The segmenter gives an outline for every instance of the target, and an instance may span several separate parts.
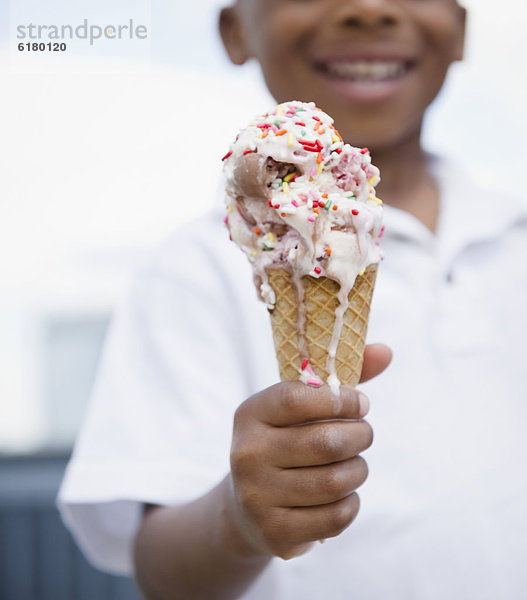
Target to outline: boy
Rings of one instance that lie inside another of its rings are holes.
[[[369,472],[361,453],[373,443],[366,396],[354,389],[343,389],[341,408],[337,413],[327,389],[314,390],[295,381],[271,385],[278,380],[267,315],[255,298],[246,258],[226,241],[219,211],[179,233],[138,278],[130,300],[117,315],[104,360],[98,388],[62,492],[65,516],[95,563],[117,571],[130,570],[132,541],[135,537],[135,572],[147,598],[345,599],[519,598],[526,587],[527,516],[524,427],[527,374],[521,354],[526,327],[527,275],[514,264],[515,257],[527,255],[527,210],[519,202],[480,193],[455,166],[425,154],[419,142],[424,112],[441,87],[450,63],[462,58],[465,12],[454,0],[241,0],[221,12],[220,31],[231,60],[239,65],[252,56],[260,62],[268,86],[277,101],[313,100],[333,117],[346,142],[369,147],[383,178],[379,193],[386,203],[385,261],[381,268],[371,315],[370,337],[386,340],[395,351],[392,368],[365,386],[371,396],[377,437],[367,454],[372,474],[362,492],[361,517],[348,529],[360,509],[356,491]],[[381,373],[390,361],[390,350],[375,344],[366,348],[363,381]],[[226,460],[233,422],[230,469]]]

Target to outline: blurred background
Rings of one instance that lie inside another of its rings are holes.
[[[112,310],[136,269],[171,230],[219,202],[220,159],[237,128],[272,104],[255,65],[233,68],[224,56],[215,27],[220,0],[90,0],[0,0],[0,595],[0,600],[137,598],[131,582],[95,573],[75,550],[54,509],[54,498],[90,393],[101,348]],[[480,181],[518,193],[518,175],[526,168],[527,42],[522,28],[527,19],[526,0],[464,0],[470,14],[466,60],[453,69],[446,88],[429,113],[424,139],[429,149],[457,156]],[[118,44],[71,45],[71,52],[54,56],[17,51],[16,27],[23,23],[80,23],[84,17],[101,24],[134,21],[148,28],[148,39]]]

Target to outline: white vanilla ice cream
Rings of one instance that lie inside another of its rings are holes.
[[[274,110],[255,118],[238,136],[223,159],[226,182],[227,225],[232,238],[246,254],[252,264],[259,298],[272,310],[275,303],[275,294],[269,283],[268,272],[273,269],[287,269],[298,292],[299,306],[302,299],[301,278],[305,276],[329,278],[339,283],[340,318],[336,320],[335,329],[342,327],[342,317],[348,305],[348,296],[358,275],[363,273],[366,268],[382,259],[382,252],[378,241],[383,232],[382,220],[383,212],[382,201],[375,195],[375,186],[380,180],[378,169],[372,164],[368,149],[355,148],[345,143],[333,124],[333,119],[312,103],[292,101],[277,106]],[[340,332],[335,330],[335,348],[329,349],[334,355]],[[300,378],[310,377],[304,368]]]

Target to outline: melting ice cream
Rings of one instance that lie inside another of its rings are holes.
[[[382,234],[382,203],[375,193],[375,186],[380,179],[378,169],[372,164],[368,148],[359,149],[345,143],[333,124],[333,119],[312,103],[291,101],[255,118],[238,136],[223,159],[226,182],[227,225],[232,238],[246,254],[252,264],[258,295],[272,311],[277,298],[269,281],[269,273],[275,269],[287,270],[297,293],[299,346],[305,352],[303,325],[305,318],[302,308],[303,292],[302,277],[330,278],[339,284],[339,305],[328,355],[328,383],[337,390],[338,384],[333,363],[342,326],[342,316],[348,307],[348,297],[358,275],[363,273],[368,266],[379,262],[383,257],[378,241]],[[309,356],[305,355],[299,366],[300,379],[313,385],[320,385],[321,381],[309,366]]]

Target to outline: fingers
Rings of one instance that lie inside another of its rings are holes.
[[[376,376],[386,369],[392,360],[392,352],[390,348],[383,344],[370,344],[365,347],[364,352],[364,358],[362,372],[360,382],[364,382]]]
[[[373,433],[369,424],[362,420],[368,409],[368,399],[353,388],[343,386],[339,397],[335,397],[327,386],[312,388],[300,382],[282,382],[251,397],[242,404],[235,413],[231,451],[231,470],[234,494],[247,539],[266,552],[288,559],[306,550],[312,541],[336,536],[352,522],[359,509],[359,501],[355,491],[366,479],[368,471],[365,461],[358,455],[372,444]]]
[[[314,421],[333,419],[361,419],[366,415],[369,405],[367,398],[352,387],[341,386],[339,397],[334,396],[327,385],[317,388],[313,388],[300,382],[283,382],[258,393],[250,399],[251,403],[256,406],[259,420],[276,427],[284,427]]]
[[[369,405],[366,398],[359,392],[353,388],[341,385],[339,397],[334,396],[327,385],[317,388],[310,387],[298,382],[291,382],[278,383],[255,395],[245,403],[244,410],[248,408],[255,411],[254,415],[261,421],[273,426],[283,427],[313,421],[329,419],[361,419],[366,415]],[[371,379],[387,368],[392,358],[392,351],[386,346],[382,344],[372,344],[367,346],[364,351],[364,359],[361,377],[361,382]]]
[[[310,467],[282,470],[277,473],[277,505],[284,507],[301,507],[331,504],[348,496],[362,485],[368,476],[368,469],[366,461],[359,455],[348,460],[320,467]]]
[[[330,421],[305,424],[298,427],[281,428],[272,430],[269,434],[270,459],[274,467],[285,468],[304,467],[330,464],[352,458],[368,448],[373,442],[373,432],[371,427],[366,421]]]
[[[289,558],[291,554],[290,548],[301,546],[309,542],[337,536],[349,526],[355,518],[360,508],[359,496],[355,492],[331,504],[298,508],[281,508],[277,510],[269,527],[271,536],[276,540],[276,531],[283,532],[273,553],[284,558]]]

